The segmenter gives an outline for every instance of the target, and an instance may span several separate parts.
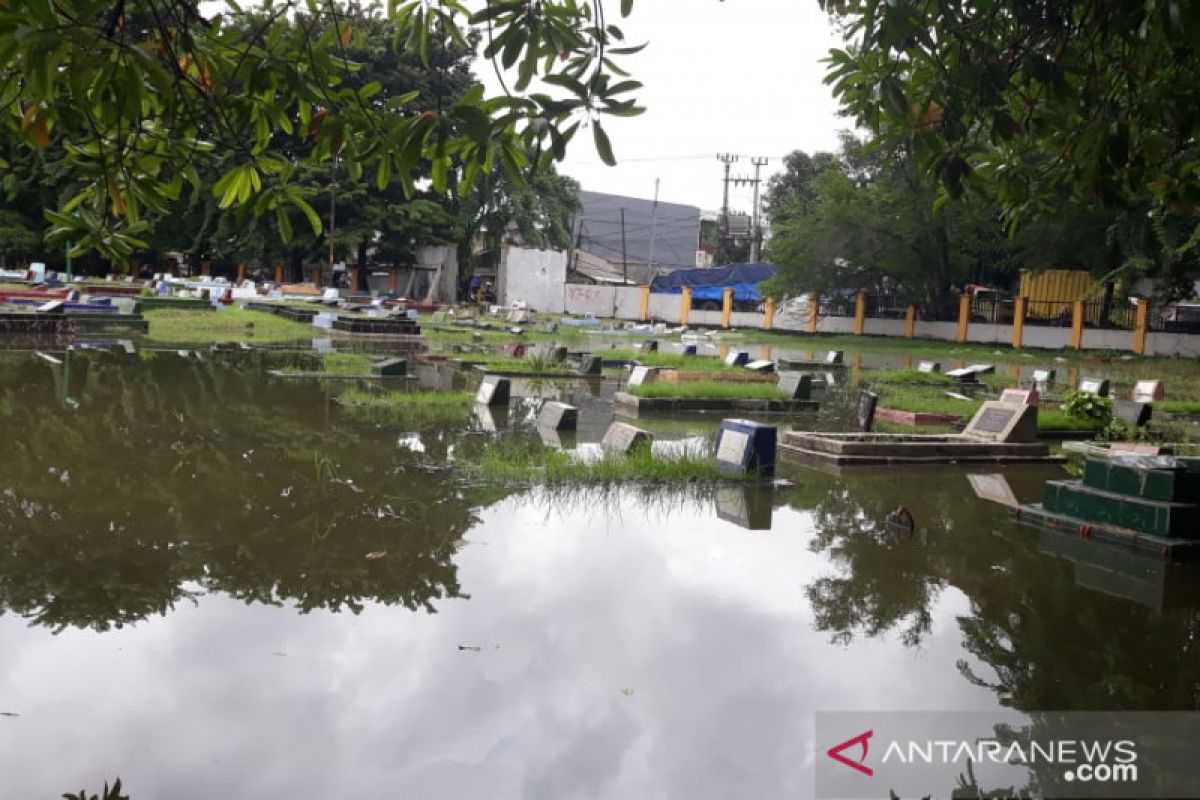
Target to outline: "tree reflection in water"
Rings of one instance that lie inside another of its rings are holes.
[[[220,591],[250,603],[293,604],[303,612],[318,609],[359,611],[367,601],[435,612],[437,600],[462,596],[453,559],[463,534],[477,521],[476,510],[507,494],[496,490],[464,492],[427,461],[447,452],[455,434],[442,429],[419,432],[420,448],[399,446],[395,432],[341,416],[331,402],[332,387],[264,377],[262,362],[287,356],[256,354],[185,359],[173,353],[142,353],[135,356],[72,352],[68,371],[18,353],[0,356],[0,426],[8,437],[0,487],[0,607],[56,630],[73,627],[107,630],[163,613],[202,592]]]
[[[1037,532],[1016,526],[1005,508],[979,501],[972,495],[961,468],[926,472],[920,470],[849,472],[837,477],[805,469],[792,505],[812,512],[816,531],[811,548],[829,557],[838,570],[806,587],[818,628],[844,644],[858,635],[874,638],[896,630],[905,644],[916,648],[930,633],[933,603],[947,586],[964,593],[970,604],[970,613],[957,618],[965,650],[979,661],[959,660],[959,671],[970,683],[993,690],[1002,704],[1022,710],[1200,710],[1200,603],[1195,586],[1181,606],[1163,610],[1076,585],[1075,563],[1040,552]],[[888,513],[900,503],[910,508],[919,532],[912,540],[892,536],[883,523]],[[1016,472],[1009,475],[1020,496],[1036,496],[1045,474]]]

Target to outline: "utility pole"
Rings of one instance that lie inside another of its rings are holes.
[[[731,164],[737,162],[738,155],[726,153],[717,155],[717,159],[724,164],[724,186],[722,212],[722,222],[725,223],[727,219],[729,211],[729,206],[728,201],[729,197],[730,169]]]
[[[628,268],[626,244],[625,211],[624,207],[620,207],[620,214],[621,232],[622,254],[623,285],[628,285]]]
[[[767,157],[753,157],[751,162],[755,169],[755,175],[753,181],[752,235],[751,244],[751,254],[750,259],[752,263],[759,261],[762,234],[761,236],[759,200],[760,169],[770,161]]]
[[[652,226],[649,245],[647,277],[651,280],[656,277],[654,266],[654,252],[656,236],[657,221],[658,201],[660,180],[656,177],[652,217]]]

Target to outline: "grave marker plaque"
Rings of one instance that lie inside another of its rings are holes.
[[[1037,389],[1020,389],[1010,388],[1004,390],[1001,394],[999,400],[1000,403],[1011,405],[1028,405],[1036,407],[1039,405],[1039,395]]]
[[[871,432],[873,427],[875,413],[879,397],[876,393],[866,390],[861,390],[856,407],[856,428],[862,432]]]
[[[1165,387],[1162,381],[1156,380],[1146,380],[1136,382],[1131,399],[1137,402],[1148,403],[1161,400],[1165,398]]]
[[[812,375],[793,372],[785,372],[780,374],[776,385],[785,398],[791,400],[805,400],[810,399],[812,382]]]
[[[761,373],[770,373],[774,371],[775,367],[775,362],[768,360],[756,360],[748,363],[745,366],[748,370]]]
[[[830,350],[826,356],[825,363],[829,365],[842,364],[844,355],[843,351],[837,350]]]
[[[737,350],[732,350],[727,355],[724,362],[727,367],[733,367],[742,366],[750,362],[749,353]]]
[[[1087,392],[1102,397],[1108,397],[1110,390],[1110,382],[1106,379],[1085,378],[1080,381],[1077,389],[1082,392]]]
[[[581,354],[578,371],[582,375],[594,376],[602,374],[603,364],[602,359],[598,356],[591,354]]]
[[[643,353],[658,352],[658,344],[657,340],[650,340],[642,342],[639,346],[638,351]]]
[[[653,436],[647,431],[627,423],[619,422],[613,422],[605,433],[601,443],[602,447],[607,450],[628,454],[642,448],[649,448],[653,440]]]
[[[966,426],[963,437],[987,440],[1003,443],[1029,443],[1037,441],[1037,408],[1029,405],[1006,405],[999,402],[987,401]]]
[[[918,372],[925,373],[940,373],[941,369],[941,365],[939,362],[921,361],[918,365]]]
[[[1040,386],[1045,385],[1051,385],[1055,382],[1056,376],[1056,370],[1052,369],[1035,369],[1032,374],[1032,379],[1034,383]]]
[[[483,379],[477,392],[476,399],[477,403],[484,406],[505,405],[509,402],[511,383],[508,378],[494,375],[487,375]]]
[[[1152,415],[1152,404],[1144,402],[1116,400],[1114,404],[1113,413],[1114,418],[1136,427],[1142,427],[1150,422]]]
[[[688,344],[683,346],[682,355],[687,356],[697,356],[697,345],[693,344]]]
[[[636,366],[631,373],[628,385],[632,387],[635,386],[641,386],[658,381],[660,376],[661,368],[656,367]]]
[[[1018,500],[1003,474],[973,474],[967,476],[975,495],[981,499],[1012,507],[1019,506]]]
[[[578,409],[568,404],[555,401],[546,401],[538,413],[537,427],[557,431],[573,431],[577,428],[578,414]]]

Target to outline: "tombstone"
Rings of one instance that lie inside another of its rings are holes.
[[[842,364],[844,355],[843,351],[837,350],[832,350],[827,353],[825,360],[825,364],[829,365],[838,364]]]
[[[774,477],[777,431],[775,426],[742,419],[723,419],[717,435],[715,449],[718,471],[724,474],[757,474],[765,478]]]
[[[567,359],[569,352],[566,346],[550,346],[546,352],[546,356],[556,363],[563,363]]]
[[[1146,402],[1115,400],[1113,410],[1113,417],[1116,419],[1139,428],[1149,423],[1152,415],[1152,405]]]
[[[876,409],[879,397],[876,393],[863,389],[859,394],[856,410],[856,415],[855,419],[857,430],[868,433],[872,431]]]
[[[484,431],[494,433],[507,427],[509,420],[509,410],[507,405],[492,406],[476,403],[473,407],[475,416]]]
[[[63,362],[59,359],[46,353],[39,351],[35,351],[35,355],[48,363],[55,365],[61,365]]]
[[[477,392],[476,403],[487,406],[496,405],[504,405],[509,402],[511,383],[508,378],[494,375],[487,375],[483,379]]]
[[[505,355],[511,358],[524,358],[526,354],[526,346],[524,343],[516,342],[505,345]]]
[[[437,323],[442,323],[446,322],[447,315],[445,311],[440,310],[433,312],[432,317],[432,322]]]
[[[779,374],[776,386],[787,400],[808,400],[811,394],[812,376],[806,373],[784,372]]]
[[[1029,443],[1036,442],[1038,437],[1037,422],[1037,407],[1026,405],[1007,405],[994,401],[986,401],[964,429],[963,437],[1002,443]]]
[[[638,352],[647,353],[658,351],[658,344],[657,340],[647,340],[649,341],[644,341],[639,345]]]
[[[547,401],[542,406],[538,414],[537,423],[537,428],[559,431],[573,431],[577,428],[578,416],[578,408],[565,403],[554,401]]]
[[[1108,397],[1110,390],[1110,381],[1106,379],[1084,378],[1078,383],[1078,390],[1082,392],[1087,392],[1102,397]]]
[[[765,374],[775,372],[775,362],[768,360],[756,360],[750,362],[745,365],[746,369],[755,372]]]
[[[962,383],[977,383],[978,379],[977,374],[971,368],[967,367],[948,371],[944,375],[954,378]]]
[[[340,298],[339,290],[335,288],[328,288],[323,291],[321,298],[321,302],[327,304],[336,304]]]
[[[726,356],[724,363],[726,367],[735,367],[742,366],[750,362],[749,353],[737,350],[731,350]]]
[[[1052,369],[1035,369],[1032,374],[1032,380],[1034,385],[1040,392],[1045,393],[1055,383],[1056,375],[1056,370]]]
[[[590,376],[597,376],[602,374],[603,362],[599,356],[591,354],[581,354],[579,366],[577,370],[579,374]]]
[[[1035,389],[1022,389],[1010,388],[1004,390],[1001,394],[999,400],[1000,403],[1012,405],[1028,405],[1036,407],[1039,405],[1039,392]]]
[[[63,311],[65,304],[63,300],[51,300],[36,307],[36,311],[39,313],[60,313]]]
[[[923,373],[940,373],[941,369],[941,365],[939,362],[921,361],[918,365],[918,372]]]
[[[1132,395],[1132,400],[1137,402],[1148,403],[1165,399],[1165,387],[1162,381],[1156,380],[1145,380],[1136,382]]]
[[[137,350],[134,344],[131,340],[120,340],[118,343],[126,354],[136,354]]]
[[[517,324],[523,324],[529,322],[531,318],[531,315],[529,311],[522,309],[514,309],[509,312],[506,317],[506,322]]]
[[[376,362],[371,365],[371,371],[374,376],[383,377],[398,377],[407,375],[407,362],[405,358],[393,357]]]
[[[639,365],[632,370],[628,384],[630,387],[637,386],[641,386],[658,381],[663,368],[643,366]]]
[[[693,344],[688,344],[683,346],[682,355],[687,356],[697,356],[698,354],[697,345]]]
[[[515,326],[509,329],[509,331],[512,335],[519,336],[524,335],[525,331],[524,329],[520,327]]]
[[[555,334],[558,329],[558,322],[550,321],[545,323],[543,327],[543,331],[548,334]]]
[[[972,365],[968,365],[966,369],[973,371],[977,375],[995,374],[995,366],[991,364],[974,364]]]
[[[619,422],[613,422],[606,432],[601,442],[602,447],[606,450],[627,454],[644,448],[649,449],[654,437],[647,431],[627,423]]]

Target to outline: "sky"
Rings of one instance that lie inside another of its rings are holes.
[[[637,94],[647,113],[633,118],[606,118],[604,125],[611,138],[618,166],[609,168],[596,155],[590,131],[580,131],[558,170],[579,180],[584,189],[653,199],[657,178],[660,200],[689,204],[713,211],[721,208],[723,168],[716,153],[741,154],[730,175],[753,177],[752,156],[769,158],[761,177],[780,171],[783,156],[797,149],[810,152],[837,148],[837,131],[851,127],[849,120],[839,116],[829,88],[823,84],[825,54],[841,41],[815,0],[636,0],[631,17],[617,21],[631,44],[648,42],[647,49],[618,63],[646,86]],[[750,212],[753,203],[750,185],[730,188],[730,210]],[[476,71],[491,91],[499,87],[491,69],[481,63]]]

